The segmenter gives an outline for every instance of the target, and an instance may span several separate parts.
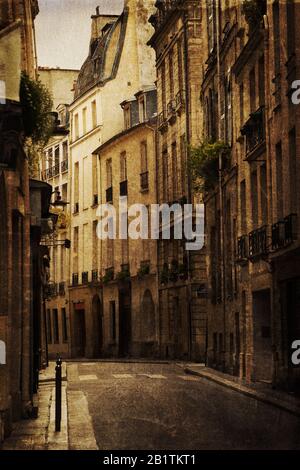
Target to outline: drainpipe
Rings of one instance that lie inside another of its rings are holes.
[[[225,372],[225,367],[226,361],[225,357],[226,353],[226,315],[225,292],[225,255],[224,246],[225,248],[224,239],[224,215],[223,192],[222,181],[223,183],[222,172],[222,152],[220,152],[219,157],[219,196],[220,218],[220,238],[221,260],[221,285],[222,283],[221,291],[222,295],[223,315],[223,349],[222,368]],[[217,1],[216,16],[217,42],[217,80],[218,102],[218,137],[220,140],[221,132],[221,122],[220,118],[221,114],[221,88],[220,83],[221,77],[220,54],[220,13],[221,11],[220,0]]]
[[[191,143],[190,118],[190,109],[189,80],[189,62],[188,39],[188,33],[187,29],[188,15],[185,9],[183,12],[184,36],[184,61],[185,83],[185,96],[186,118],[186,138],[188,149]],[[190,254],[189,252],[187,257],[188,279],[187,291],[188,297],[188,311],[189,345],[189,359],[192,360],[192,308],[191,304],[192,300],[191,277],[191,265]],[[192,203],[191,181],[190,176],[188,171],[187,174],[187,200],[188,204]]]

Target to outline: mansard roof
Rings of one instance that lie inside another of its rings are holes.
[[[117,73],[119,65],[125,37],[128,17],[128,9],[126,8],[116,21],[111,23],[109,27],[103,28],[101,36],[90,43],[89,55],[88,56],[81,68],[75,88],[75,93],[74,98],[75,100],[97,85],[102,86],[108,81],[114,79]]]

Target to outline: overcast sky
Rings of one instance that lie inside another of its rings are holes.
[[[96,6],[100,6],[100,12],[116,14],[120,14],[123,8],[124,0],[39,0],[39,4],[40,12],[35,20],[38,61],[39,66],[43,66],[79,69],[88,54],[88,48],[90,37],[91,19],[91,15],[95,13]]]

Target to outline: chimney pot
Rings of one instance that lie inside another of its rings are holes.
[[[99,16],[100,14],[100,8],[98,5],[96,8],[96,15]]]

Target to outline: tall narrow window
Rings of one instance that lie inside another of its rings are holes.
[[[91,104],[92,112],[92,124],[93,128],[97,127],[97,111],[96,100],[94,100],[94,102],[93,100]]]
[[[47,309],[47,333],[48,343],[51,344],[52,342],[52,327],[51,314],[51,310],[49,309]]]
[[[178,178],[177,159],[177,146],[176,142],[173,142],[172,145],[172,174],[173,194],[173,200],[175,201],[177,197],[178,187]]]
[[[93,270],[97,270],[98,268],[98,246],[99,240],[97,234],[97,229],[98,221],[93,221],[93,231],[92,235],[93,243],[92,262],[92,266]]]
[[[250,100],[250,112],[253,113],[256,109],[256,79],[255,66],[250,72],[249,76],[249,80]]]
[[[289,186],[290,190],[290,213],[297,213],[298,198],[297,175],[297,163],[296,140],[296,131],[294,127],[289,133],[289,164],[290,182]]]
[[[257,228],[258,220],[258,196],[257,192],[258,188],[257,181],[257,172],[256,170],[251,173],[251,191],[252,211],[252,217],[253,229]]]
[[[276,146],[276,183],[277,189],[276,187],[277,197],[277,217],[279,218],[283,217],[283,172],[282,151],[282,144],[280,141]]]
[[[97,205],[99,201],[98,200],[98,172],[97,163],[98,159],[94,157],[92,161],[92,175],[93,189],[93,193],[92,198],[93,196],[92,205]]]
[[[61,310],[62,329],[62,338],[64,343],[66,343],[68,340],[68,336],[67,319],[66,310],[67,309],[63,308]]]
[[[172,100],[174,97],[174,78],[173,59],[173,52],[172,50],[169,54],[169,62],[168,60],[169,66],[169,77],[170,95],[170,99]]]
[[[240,114],[240,126],[242,129],[242,127],[244,123],[244,85],[242,82],[239,87],[239,96]]]
[[[179,91],[182,91],[184,87],[183,72],[183,66],[182,47],[182,43],[181,39],[179,39],[177,45],[177,52],[178,70],[178,77]]]
[[[112,187],[112,160],[110,159],[109,158],[106,162],[106,187],[108,188]]]
[[[165,63],[164,61],[161,67],[161,91],[162,109],[162,110],[165,116],[166,114],[166,74],[165,67]]]
[[[85,135],[87,131],[87,108],[85,108],[87,107],[83,108],[82,113],[83,131],[83,135]]]
[[[54,343],[57,344],[59,343],[59,326],[58,315],[58,311],[57,309],[53,309],[53,333]]]
[[[162,155],[162,175],[163,179],[162,183],[163,187],[163,191],[164,201],[168,201],[169,187],[169,183],[168,160],[168,153],[167,148],[164,148]]]
[[[74,208],[74,212],[77,213],[79,209],[79,162],[76,162],[74,166],[74,202],[75,206]]]
[[[79,242],[79,229],[78,227],[74,227],[73,238],[73,273],[78,273],[78,268],[79,268],[78,264],[78,260]]]
[[[120,181],[126,181],[127,179],[127,157],[126,152],[122,152],[120,155]]]
[[[53,164],[53,150],[51,147],[48,152],[48,168],[52,168]]]
[[[267,188],[267,183],[266,166],[264,163],[260,168],[260,187],[261,207],[261,215],[262,223],[265,224],[267,220],[268,213],[267,212],[268,205]]]
[[[76,113],[74,117],[74,138],[76,141],[79,137],[79,120],[78,113]]]
[[[246,198],[246,183],[244,179],[240,184],[240,204],[241,224],[241,233],[242,235],[246,234],[247,230],[247,217]]]
[[[147,146],[147,142],[145,141],[144,140],[141,144],[141,173],[144,173],[148,171],[148,163]]]

